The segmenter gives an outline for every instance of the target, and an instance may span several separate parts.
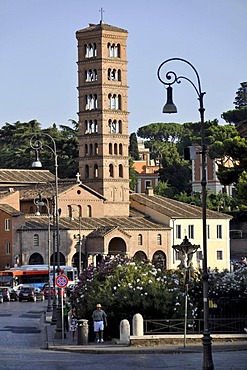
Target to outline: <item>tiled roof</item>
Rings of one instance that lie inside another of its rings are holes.
[[[29,184],[41,182],[54,181],[55,176],[49,171],[47,170],[27,170],[23,169],[19,170],[15,169],[0,169],[0,184],[7,184],[5,183],[12,184]]]
[[[124,29],[121,29],[121,28],[106,24],[103,22],[102,22],[98,24],[89,24],[89,27],[77,31],[76,34],[78,33],[82,33],[90,31],[106,30],[107,31],[123,32],[128,33],[128,31]]]
[[[124,230],[154,229],[161,230],[166,230],[170,228],[142,216],[132,217],[133,216],[127,217],[109,217],[97,218],[81,217],[79,226],[79,219],[72,220],[68,217],[61,217],[59,220],[59,228],[66,230],[90,230],[92,231],[101,228],[108,231],[113,228],[118,227]],[[26,215],[26,225],[24,229],[34,230],[32,229],[47,229],[48,225],[48,217],[45,215],[38,216],[32,215]]]
[[[49,199],[51,198],[55,191],[55,184],[50,183],[52,184],[51,185],[47,184],[40,184],[35,188],[29,188],[25,187],[20,190],[20,199],[23,200],[28,200],[33,199],[37,197],[38,193],[42,193],[42,197]],[[83,184],[73,183],[64,183],[59,181],[58,184],[58,193],[61,194],[72,189],[75,186],[79,186],[89,192],[93,194],[99,198],[105,200],[105,198],[100,194],[94,190]]]
[[[134,194],[130,194],[130,199],[157,211],[171,218],[181,218],[181,219],[185,218],[189,219],[198,218],[202,218],[202,208],[197,206],[182,202],[176,200],[155,195],[149,195],[137,193],[132,193]],[[229,219],[232,217],[228,215],[220,212],[207,210],[207,218],[212,219]]]
[[[23,214],[23,213],[17,210],[11,206],[10,206],[6,204],[0,204],[0,210],[1,210],[7,213],[12,216],[18,216]]]

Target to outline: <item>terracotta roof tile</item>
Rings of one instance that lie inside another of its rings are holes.
[[[25,183],[29,184],[41,182],[54,181],[55,176],[49,171],[47,170],[27,170],[23,169],[19,170],[15,169],[0,169],[0,184],[20,184],[20,185]]]
[[[197,206],[182,202],[176,200],[155,195],[149,195],[137,193],[132,193],[134,194],[130,194],[130,198],[134,201],[158,211],[171,218],[185,218],[189,219],[198,218],[202,218],[202,208]],[[207,211],[207,218],[214,219],[229,219],[232,217],[224,213],[208,210]]]

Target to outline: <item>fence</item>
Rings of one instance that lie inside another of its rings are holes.
[[[247,326],[247,316],[240,316],[242,317],[228,318],[215,318],[211,317],[209,320],[209,329],[212,334],[219,334],[217,333],[226,334],[240,334],[245,332],[244,330]],[[184,319],[162,319],[160,320],[144,320],[144,334],[184,334]],[[202,334],[204,327],[204,323],[203,319],[187,319],[187,334]]]

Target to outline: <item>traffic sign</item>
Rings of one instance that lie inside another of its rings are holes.
[[[66,287],[68,283],[68,279],[66,275],[58,275],[55,280],[56,286],[58,286],[60,288],[64,288]]]

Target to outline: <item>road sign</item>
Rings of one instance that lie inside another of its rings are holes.
[[[66,287],[68,283],[68,279],[66,275],[58,275],[55,280],[56,286],[58,286],[60,288],[64,288]]]

